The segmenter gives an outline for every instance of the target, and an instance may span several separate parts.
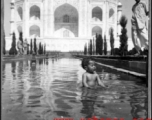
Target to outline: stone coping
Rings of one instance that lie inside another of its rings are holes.
[[[12,55],[6,55],[8,56],[3,56],[2,61],[7,62],[5,61],[9,62],[8,61],[23,60],[27,60],[28,58],[30,60],[34,57],[31,55],[14,55],[10,56]],[[35,58],[37,59],[44,58],[48,59],[46,58],[53,58],[58,56],[55,55],[49,55],[48,57],[45,55],[36,55]]]
[[[119,71],[132,75],[139,77],[146,78],[147,66],[147,65],[146,61],[132,61],[126,60],[116,59],[118,58],[114,59],[108,59],[108,57],[106,57],[106,59],[102,57],[103,58],[99,57],[95,57],[95,56],[93,57],[91,56],[91,60],[92,58],[97,64],[108,67],[109,68],[114,69],[118,71]],[[75,56],[74,57],[82,59],[84,57],[90,57],[90,56],[84,56],[82,55],[80,56],[77,55]]]
[[[145,55],[135,56],[131,55],[120,57],[122,56],[114,55],[116,56],[110,55],[90,55],[92,56],[88,55],[73,55],[79,57],[84,57],[97,58],[103,58],[107,59],[105,58],[109,59],[113,59],[117,60],[115,59],[122,60],[126,60],[129,61],[127,60],[132,61],[146,61],[147,60],[147,56]]]

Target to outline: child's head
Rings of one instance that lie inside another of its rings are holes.
[[[82,60],[82,64],[81,64],[83,69],[84,69],[88,72],[94,72],[96,68],[94,62],[89,58],[85,58]]]
[[[134,0],[136,1],[137,4],[138,2],[139,4],[140,0]]]

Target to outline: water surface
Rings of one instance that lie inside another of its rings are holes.
[[[125,74],[118,71],[114,70],[101,66],[97,66],[97,71],[101,78],[104,79],[104,83],[111,86],[109,89],[99,88],[95,90],[87,89],[79,89],[77,86],[77,82],[81,80],[81,76],[84,71],[81,67],[81,61],[77,59],[64,58],[60,59],[40,59],[36,61],[36,64],[32,64],[31,61],[15,61],[3,64],[2,79],[1,84],[2,82],[2,120],[52,120],[55,118],[72,118],[75,120],[80,120],[80,118],[89,118],[95,116],[98,118],[125,118],[125,120],[131,120],[134,118],[146,118],[147,114],[147,89],[142,79]]]

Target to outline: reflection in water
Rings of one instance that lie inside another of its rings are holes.
[[[43,64],[43,59],[39,59],[39,65]]]
[[[130,102],[131,108],[132,106],[131,113],[134,118],[142,118],[146,119],[148,116],[147,112],[148,110],[148,104],[147,106],[148,100],[147,93],[146,92],[148,91],[141,91],[136,93],[133,93],[132,97],[131,95],[132,100]]]
[[[130,120],[133,118],[146,118],[147,114],[147,90],[141,79],[121,73],[120,72],[103,67],[97,67],[97,71],[104,83],[111,86],[109,89],[98,88],[93,90],[85,88],[80,89],[77,86],[78,81],[81,82],[81,78],[84,71],[81,67],[81,61],[76,59],[58,59],[56,62],[55,59],[40,59],[36,61],[23,61],[7,63],[4,65],[2,75],[3,79],[2,90],[2,119],[5,120],[52,120],[55,118],[67,117],[71,117],[75,120],[79,120],[81,118],[90,118],[93,116],[100,118],[115,118],[113,117],[121,118],[125,118],[125,120]]]
[[[81,98],[82,96],[82,101],[83,107],[81,111],[81,113],[86,114],[85,118],[92,118],[94,115],[94,105],[97,98],[96,94],[95,96],[96,90],[89,89],[87,88],[83,88],[82,90],[82,94]]]

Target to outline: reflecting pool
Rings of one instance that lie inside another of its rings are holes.
[[[24,60],[26,61],[15,61],[11,62],[3,63],[2,70],[1,90],[2,92],[1,96],[2,112],[2,120],[54,120],[54,118],[72,118],[75,120],[80,120],[80,118],[90,118],[94,116],[98,118],[124,118],[124,120],[131,120],[134,118],[147,118],[147,100],[147,89],[142,79],[122,73],[118,71],[114,70],[101,66],[97,65],[97,71],[100,76],[103,80],[106,85],[112,86],[107,89],[99,88],[95,90],[87,89],[85,88],[81,89],[77,87],[78,81],[81,81],[81,77],[84,71],[81,67],[81,60],[77,59],[67,58],[62,58],[60,59],[41,59],[34,61]]]

